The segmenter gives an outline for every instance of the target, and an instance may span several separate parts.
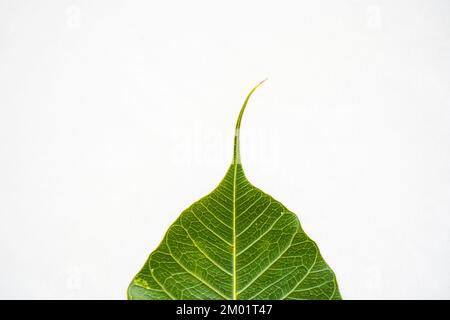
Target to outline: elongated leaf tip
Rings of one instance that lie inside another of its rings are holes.
[[[251,96],[256,89],[266,81],[267,81],[267,78],[260,82],[251,90],[247,96],[241,109],[237,120],[235,131],[234,143],[233,160],[233,164],[241,164],[240,155],[240,128],[243,115],[244,111]]]

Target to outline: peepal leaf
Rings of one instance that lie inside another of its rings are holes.
[[[128,292],[129,299],[272,299],[341,299],[334,273],[323,259],[315,242],[310,239],[303,230],[296,215],[279,202],[250,183],[245,176],[240,159],[239,142],[239,131],[244,110],[251,95],[262,82],[248,94],[240,113],[236,125],[233,161],[222,181],[215,190],[186,209],[170,227],[161,243],[129,285]]]

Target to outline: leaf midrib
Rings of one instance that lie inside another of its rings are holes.
[[[232,205],[233,203],[232,218],[233,251],[232,255],[233,257],[233,261],[232,265],[233,267],[232,286],[232,299],[236,301],[238,297],[237,286],[237,269],[236,260],[237,256],[236,251],[236,243],[237,239],[236,232],[236,200],[237,178],[237,171],[238,167],[241,163],[240,156],[240,128],[242,117],[248,102],[252,94],[265,80],[263,80],[251,90],[246,99],[240,111],[237,121],[235,131],[234,143],[233,150],[233,161],[232,163],[234,172],[233,173],[233,190]]]
[[[237,271],[236,264],[236,238],[237,240],[236,233],[236,189],[237,167],[237,162],[234,163],[233,184],[233,214],[232,218],[233,222],[233,254],[233,273],[232,278],[233,276],[232,293],[232,298],[233,300],[237,300],[237,278],[236,269]]]

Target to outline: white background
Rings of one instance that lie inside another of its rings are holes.
[[[270,78],[253,96],[245,115],[242,130],[242,156],[248,179],[298,214],[305,231],[318,243],[324,257],[336,273],[344,299],[450,298],[450,1],[121,1],[0,1],[0,298],[123,299],[130,281],[182,210],[217,186],[231,161],[234,123],[246,93],[261,79]]]

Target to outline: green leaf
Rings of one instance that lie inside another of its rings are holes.
[[[128,289],[128,299],[274,299],[341,299],[334,273],[323,259],[316,244],[304,232],[296,215],[279,202],[250,183],[245,176],[240,159],[239,142],[240,136],[239,131],[243,114],[249,98],[262,81],[248,95],[240,112],[236,126],[233,161],[222,181],[215,190],[186,209],[170,227],[159,246],[150,256],[140,271],[132,281]]]

